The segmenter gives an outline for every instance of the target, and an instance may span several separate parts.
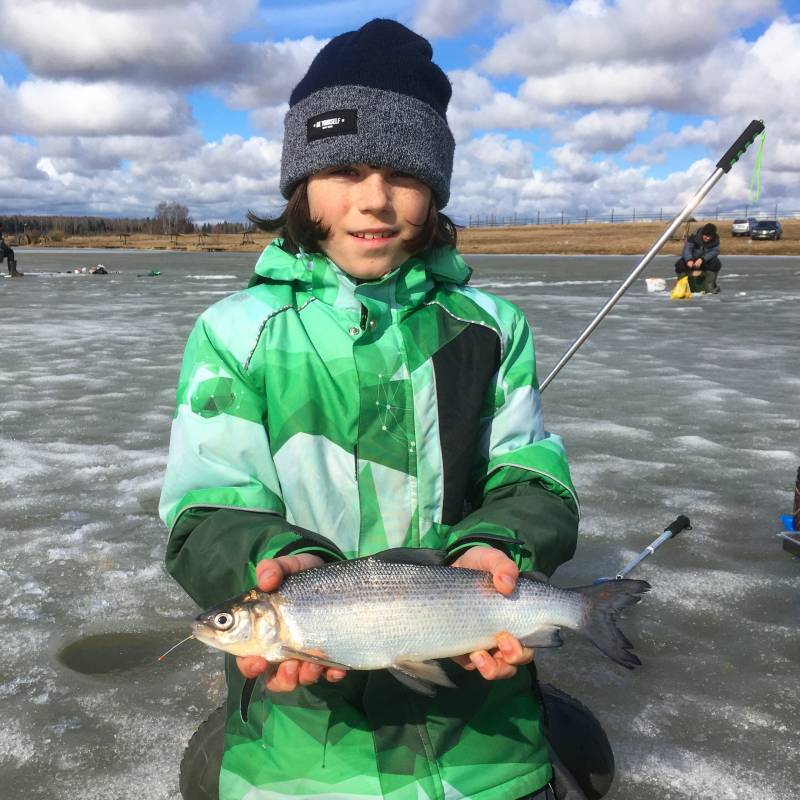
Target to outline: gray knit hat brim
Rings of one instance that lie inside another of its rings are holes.
[[[284,197],[288,199],[299,182],[320,170],[343,164],[360,163],[390,167],[413,175],[431,187],[438,209],[442,208],[448,203],[455,142],[446,121],[430,105],[409,95],[356,85],[338,85],[317,91],[292,106],[285,118],[280,189]]]

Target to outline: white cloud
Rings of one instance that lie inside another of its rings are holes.
[[[471,213],[530,214],[569,210],[674,209],[708,177],[717,159],[753,117],[765,119],[768,131],[762,175],[766,196],[800,207],[800,93],[797,88],[800,21],[778,14],[778,0],[710,0],[700,8],[694,0],[574,0],[570,3],[542,0],[392,0],[386,15],[411,20],[421,33],[446,39],[467,34],[467,50],[455,57],[460,68],[448,71],[455,90],[447,117],[458,143],[449,211],[462,221]],[[31,72],[20,75],[12,54],[5,83],[0,76],[0,201],[5,209],[149,215],[162,198],[186,203],[195,219],[241,218],[248,208],[262,214],[276,210],[282,202],[277,188],[283,118],[289,94],[332,29],[323,18],[331,3],[272,9],[253,0],[71,0],[0,0],[0,47],[16,55]],[[228,107],[246,113],[258,136],[223,135],[208,143],[201,131],[225,128],[198,104],[195,120],[186,91],[208,89]],[[714,204],[747,203],[754,147],[714,191]],[[341,30],[361,25],[369,11],[361,4],[347,2]],[[743,39],[738,27],[763,19],[768,25],[755,42]],[[655,163],[685,164],[687,148],[695,161],[660,178]],[[263,33],[287,18],[296,24],[280,37]],[[454,42],[434,41],[434,58],[439,64]]]
[[[283,124],[284,118],[289,108],[288,103],[284,103],[278,106],[269,106],[257,109],[250,114],[250,119],[253,125],[262,133],[266,136],[280,139],[283,135]]]
[[[755,109],[765,116],[772,114],[790,115],[800,122],[800,93],[797,88],[800,81],[800,63],[797,58],[800,51],[800,22],[791,22],[784,17],[773,22],[758,40],[747,46],[740,44],[719,50],[726,80],[720,84],[719,109],[721,113],[753,114]],[[704,65],[702,76],[703,80],[709,80],[714,73],[715,63],[709,58]]]
[[[453,85],[453,97],[448,110],[448,121],[457,143],[467,142],[474,131],[498,129],[505,130],[524,130],[542,127],[549,127],[557,122],[556,116],[549,111],[542,110],[541,105],[527,102],[506,92],[497,92],[488,79],[471,70],[455,70],[448,75]]]
[[[300,40],[251,44],[246,47],[247,56],[242,60],[247,64],[231,83],[224,95],[229,107],[241,109],[256,109],[267,106],[274,106],[288,100],[291,91],[304,75],[314,57],[326,41],[307,36]]]
[[[493,6],[492,0],[419,0],[416,5],[412,27],[416,31],[427,37],[445,37],[458,35],[470,27],[489,9]]]
[[[527,78],[518,95],[525,101],[539,103],[553,108],[571,106],[595,107],[600,106],[655,106],[659,108],[674,109],[684,107],[686,100],[685,86],[676,77],[669,66],[660,64],[650,65],[625,64],[621,62],[602,66],[580,65],[569,67],[554,75]]]
[[[108,149],[99,157],[91,151],[92,140],[57,138],[43,140],[44,148],[0,138],[0,205],[8,209],[19,208],[20,198],[27,198],[31,213],[78,213],[88,205],[95,214],[150,216],[159,200],[174,200],[187,204],[195,220],[242,219],[249,208],[263,213],[277,209],[283,202],[277,190],[280,161],[280,142],[254,137],[226,136],[219,142],[204,144],[190,137],[163,138],[155,148],[152,139],[123,137],[117,152]],[[149,148],[150,158],[144,158],[144,148]]]
[[[465,109],[472,109],[491,102],[495,94],[494,86],[489,79],[473,70],[455,70],[448,73],[453,89],[452,104]]]
[[[0,136],[0,187],[5,186],[12,180],[31,182],[31,190],[44,177],[37,167],[38,153],[35,146],[25,142],[20,142],[9,136]]]
[[[4,114],[0,126],[13,124],[14,128],[5,132],[33,135],[68,135],[105,136],[132,133],[162,136],[182,131],[191,121],[191,111],[188,104],[180,95],[108,81],[88,84],[71,81],[28,80],[5,95],[15,115],[9,118]]]
[[[651,114],[650,110],[633,108],[620,111],[598,110],[581,116],[571,124],[563,126],[556,131],[556,140],[566,141],[585,151],[594,152],[600,151],[609,152],[619,151],[632,142],[636,136],[647,127]]]
[[[481,65],[492,74],[517,74],[530,77],[561,72],[570,65],[633,62],[693,60],[713,47],[715,43],[740,27],[761,18],[774,16],[779,6],[777,0],[706,0],[701,7],[689,0],[617,0],[577,0],[567,5],[553,4],[544,12],[518,25],[498,39]]]
[[[123,169],[126,162],[135,164],[148,163],[168,165],[191,157],[205,144],[197,131],[188,131],[182,134],[155,138],[149,136],[123,135],[106,137],[54,136],[40,137],[38,143],[40,150],[59,174],[70,173],[77,176],[91,177],[104,172]]]
[[[532,160],[530,148],[522,142],[504,135],[496,134],[487,134],[471,141],[460,148],[458,152],[458,159],[464,162],[462,168],[469,164],[473,166],[478,163],[491,169],[493,175],[512,177],[518,176],[531,168]]]
[[[722,147],[730,144],[741,131],[734,133],[732,129],[729,135],[725,135],[721,130],[718,122],[710,120],[705,120],[698,124],[686,125],[677,132],[666,132],[658,135],[646,143],[640,144],[633,147],[627,152],[626,157],[629,162],[636,163],[660,163],[666,160],[669,151],[682,147],[702,145],[706,146],[713,150],[719,149],[722,156]]]
[[[13,49],[33,72],[39,76],[106,79],[120,77],[130,81],[134,76],[165,85],[182,85],[207,82],[239,70],[241,50],[231,46],[230,37],[253,15],[257,0],[227,0],[224,4],[209,0],[194,0],[190,2],[105,2],[45,0],[0,0],[0,42]]]
[[[452,186],[453,197],[449,207],[450,212],[456,214],[468,214],[474,210],[487,211],[495,209],[505,210],[513,208],[520,176],[527,175],[533,170],[533,160],[530,147],[519,141],[500,134],[488,134],[472,140],[456,148]]]
[[[779,141],[776,142],[774,147],[770,146],[767,163],[770,171],[776,173],[791,173],[784,176],[786,180],[794,182],[794,190],[797,190],[798,173],[800,173],[800,143],[796,141]]]

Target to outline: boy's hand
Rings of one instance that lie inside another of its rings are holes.
[[[345,677],[346,671],[334,668],[327,668],[308,662],[293,659],[274,664],[259,656],[236,657],[237,667],[246,678],[254,678],[269,670],[265,685],[271,692],[285,692],[292,691],[299,685],[310,685],[316,683],[324,673],[328,681],[335,682]],[[323,564],[322,559],[315,555],[307,553],[263,560],[256,565],[257,586],[262,591],[268,592],[275,591],[287,576]]]
[[[530,663],[533,659],[534,651],[530,648],[523,647],[519,641],[509,633],[504,632],[498,635],[498,648],[490,652],[482,650],[452,659],[468,670],[477,669],[485,679],[492,680],[512,677],[516,672],[518,666]],[[466,550],[451,566],[487,571],[492,574],[494,586],[502,594],[509,595],[513,592],[519,572],[518,567],[507,555],[495,548],[477,546]]]

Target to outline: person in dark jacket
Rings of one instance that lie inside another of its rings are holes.
[[[717,276],[721,268],[721,262],[719,258],[720,246],[720,241],[716,226],[712,223],[707,223],[690,236],[684,245],[682,256],[675,264],[675,268],[678,278],[688,275],[689,285],[692,292],[699,292],[718,293]]]
[[[8,272],[12,275],[14,275],[16,271],[16,262],[14,252],[5,242],[3,235],[2,227],[0,227],[0,266],[5,258],[7,260]]]

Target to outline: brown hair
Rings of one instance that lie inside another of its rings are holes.
[[[262,230],[276,233],[284,239],[289,248],[297,251],[301,248],[310,252],[317,252],[321,250],[320,244],[326,239],[329,231],[318,219],[313,219],[310,214],[307,192],[307,183],[304,179],[296,186],[283,211],[279,216],[272,218],[260,218],[250,210],[247,214],[247,218]],[[449,246],[455,248],[457,241],[457,230],[455,224],[443,213],[437,209],[432,199],[426,220],[419,226],[419,233],[406,243],[406,249],[412,255],[420,255],[440,247]]]

